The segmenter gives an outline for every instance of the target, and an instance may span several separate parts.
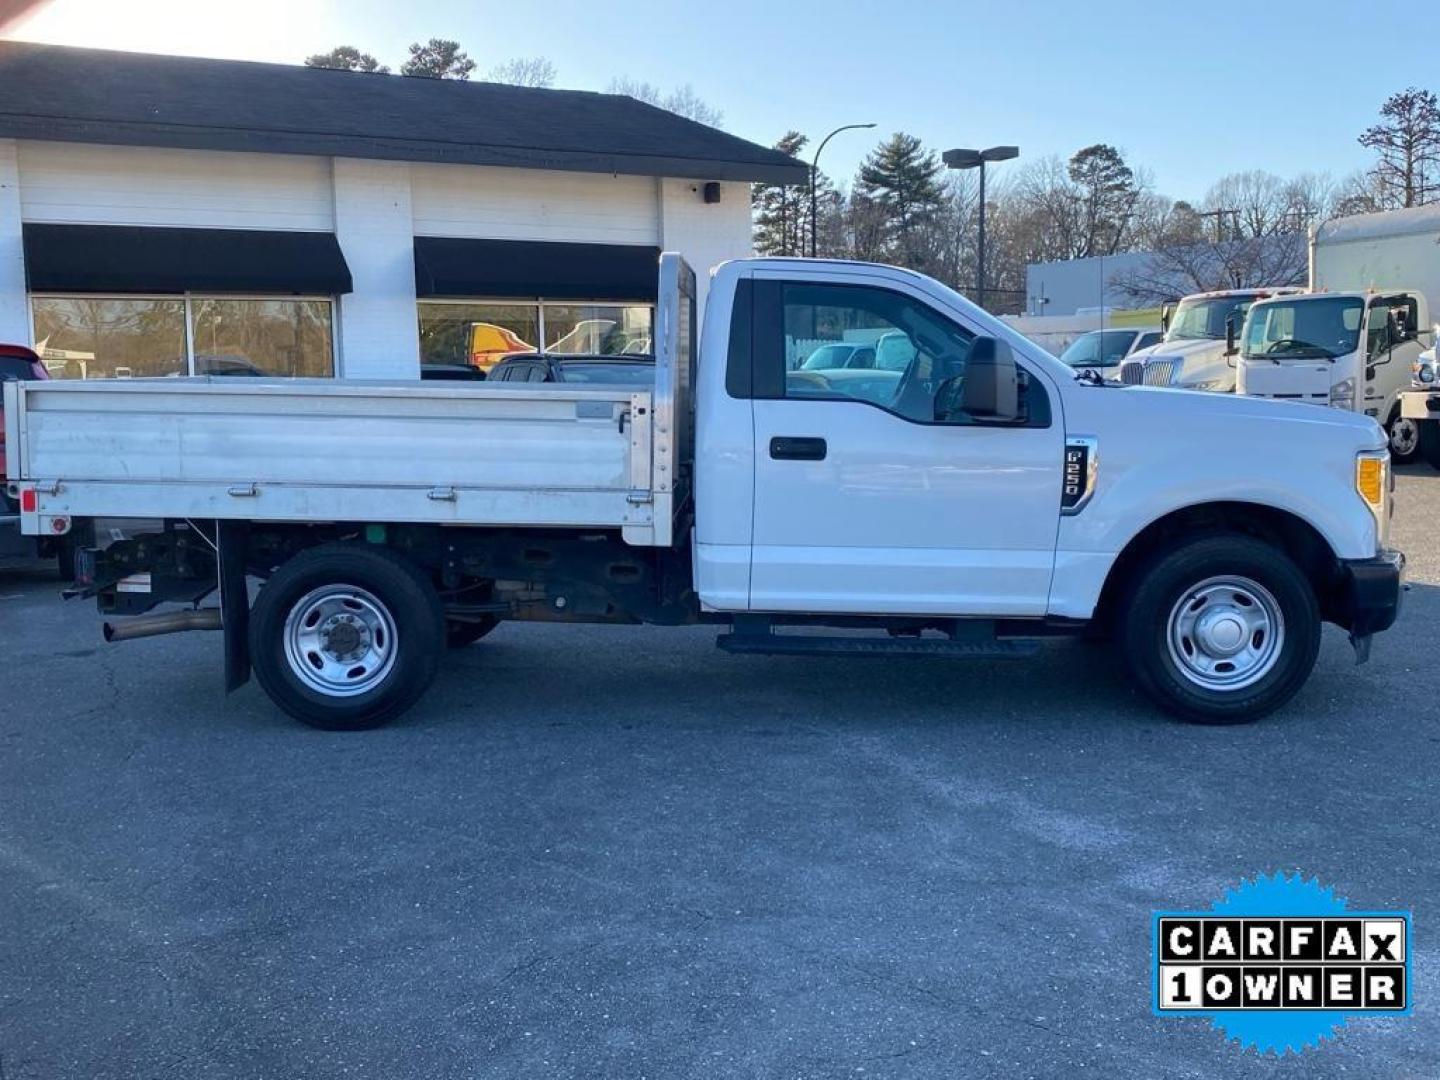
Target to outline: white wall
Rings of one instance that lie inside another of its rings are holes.
[[[340,299],[338,322],[341,377],[352,378],[419,378],[419,351],[413,251],[411,186],[408,166],[402,163],[336,158],[333,164],[336,235],[353,278],[353,291]]]
[[[750,203],[750,185],[743,182],[722,182],[720,204],[703,203],[703,183],[687,180],[663,179],[658,181],[661,227],[660,245],[664,251],[679,251],[695,270],[697,282],[697,301],[702,323],[711,270],[721,262],[750,255],[753,249]]]
[[[704,204],[702,182],[642,177],[292,156],[0,140],[0,338],[30,341],[19,222],[335,231],[349,266],[355,291],[339,299],[336,324],[341,376],[352,378],[414,378],[418,373],[418,333],[414,290],[413,239],[415,235],[643,245],[681,252],[696,270],[701,311],[714,264],[752,252],[748,183],[724,182],[720,204]]]
[[[475,238],[646,245],[658,244],[659,212],[653,178],[467,166],[417,164],[410,166],[415,235]]]
[[[236,153],[24,141],[19,144],[23,219],[30,222],[322,231],[333,230],[330,158]]]
[[[29,325],[21,226],[22,217],[16,142],[0,138],[0,342],[28,345],[31,341],[31,329]]]

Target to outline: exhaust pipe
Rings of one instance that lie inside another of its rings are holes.
[[[203,609],[161,613],[130,618],[116,624],[106,622],[103,626],[103,634],[106,641],[110,643],[193,630],[217,630],[223,628],[220,608],[201,608]]]

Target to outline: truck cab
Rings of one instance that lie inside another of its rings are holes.
[[[1407,290],[1363,290],[1283,296],[1256,301],[1246,318],[1237,369],[1237,392],[1249,396],[1302,402],[1350,410],[1374,418],[1386,431],[1393,460],[1404,463],[1414,459],[1419,451],[1418,423],[1401,415],[1400,395],[1410,387],[1412,376],[1429,337],[1429,314],[1423,294]]]
[[[1300,292],[1299,288],[1277,287],[1211,291],[1185,296],[1163,319],[1165,334],[1160,343],[1132,354],[1121,364],[1120,377],[1124,383],[1232,393],[1236,384],[1234,345],[1250,305],[1265,298]]]

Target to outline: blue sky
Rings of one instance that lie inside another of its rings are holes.
[[[1370,161],[1355,141],[1387,95],[1412,83],[1440,90],[1440,49],[1417,22],[1423,5],[1382,2],[1209,3],[1204,5],[1128,2],[1044,3],[1025,0],[980,4],[923,0],[729,0],[716,4],[611,0],[244,0],[54,0],[6,35],[85,45],[295,62],[335,44],[354,44],[396,65],[410,40],[453,36],[484,68],[515,55],[545,55],[557,65],[560,86],[600,90],[618,74],[668,87],[686,83],[724,112],[726,130],[769,144],[791,126],[814,135],[848,122],[875,121],[878,131],[847,133],[832,142],[821,165],[833,175],[851,175],[876,135],[906,129],[936,148],[1017,143],[1024,158],[1069,153],[1092,142],[1114,143],[1169,196],[1194,199],[1223,173],[1259,167],[1283,175],[1315,170],[1342,177]]]

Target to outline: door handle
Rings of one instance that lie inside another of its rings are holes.
[[[820,461],[826,458],[828,446],[825,439],[816,437],[803,437],[777,436],[770,440],[769,452],[772,459],[781,460]]]

